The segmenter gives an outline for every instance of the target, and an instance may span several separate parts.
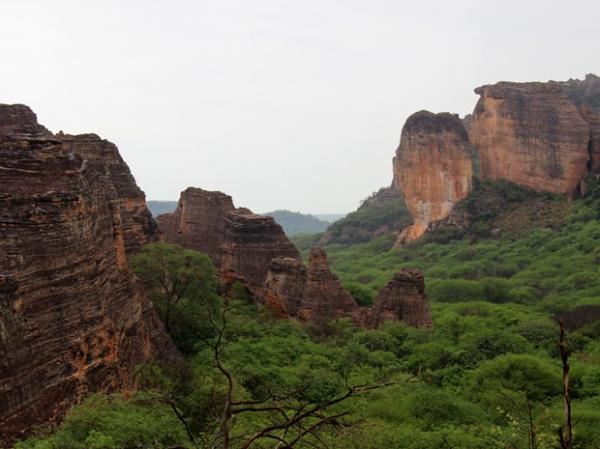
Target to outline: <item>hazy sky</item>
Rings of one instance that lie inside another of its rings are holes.
[[[180,191],[189,185],[231,193],[236,204],[262,212],[280,207],[314,213],[350,211],[370,192],[391,182],[391,162],[404,120],[419,109],[470,113],[477,99],[472,88],[501,80],[517,81],[580,78],[591,72],[600,73],[600,1],[480,1],[307,0],[171,1],[0,0],[0,103],[25,103],[33,108],[41,122],[54,132],[94,132],[116,143],[148,199],[177,199]]]

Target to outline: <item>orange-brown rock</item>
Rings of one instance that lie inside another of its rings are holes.
[[[276,223],[272,217],[257,215],[246,209],[239,209],[228,214],[226,219],[221,249],[221,259],[220,276],[222,284],[227,286],[238,280],[258,299],[262,298],[262,288],[273,259],[280,257],[292,258],[300,261],[300,255],[295,246],[289,241],[280,225]]]
[[[479,154],[481,170],[481,178],[494,180],[503,179],[531,189],[569,195],[576,193],[588,168],[590,129],[574,103],[557,83],[523,83],[501,82],[496,84],[479,87],[474,91],[481,96],[473,113],[470,137]]]
[[[272,260],[270,268],[265,279],[263,291],[265,304],[275,316],[283,318],[288,317],[296,317],[302,304],[307,278],[307,273],[306,268],[301,260],[294,258],[279,257]]]
[[[139,251],[142,247],[158,238],[158,228],[146,204],[144,192],[139,188],[127,165],[120,155],[116,145],[93,134],[71,135],[60,133],[56,136],[59,137],[63,148],[66,152],[80,155],[85,160],[89,167],[109,178],[117,193],[114,206],[119,209],[122,222],[122,238],[124,239],[126,251],[131,254]]]
[[[403,269],[396,274],[390,282],[379,291],[370,314],[368,325],[371,327],[378,327],[383,321],[401,321],[413,327],[428,327],[432,326],[432,321],[425,293],[424,277],[420,270],[414,269]]]
[[[231,196],[217,191],[208,191],[198,188],[189,187],[181,193],[176,212],[169,214],[162,214],[157,217],[158,226],[166,241],[179,244],[187,248],[203,252],[209,255],[217,267],[221,265],[221,247],[224,241],[226,221],[229,213],[235,210]]]
[[[590,128],[589,157],[588,166],[591,173],[600,174],[600,108],[597,109],[583,104],[580,108],[581,114],[584,119],[589,124]]]
[[[135,365],[173,350],[149,301],[138,288],[134,277],[127,264],[129,254],[125,234],[135,216],[124,214],[120,206],[122,197],[110,172],[100,161],[89,162],[76,152],[63,148],[63,136],[54,136],[36,123],[34,113],[19,106],[0,106],[0,430],[0,444],[27,432],[32,426],[59,419],[68,407],[92,391],[114,391],[131,384],[131,374]],[[18,123],[24,116],[23,127]]]
[[[306,282],[304,294],[296,315],[300,320],[319,323],[329,321],[338,318],[347,317],[351,318],[353,314],[359,307],[351,295],[342,285],[336,275],[332,273],[329,267],[326,253],[321,247],[313,247],[310,251]]]
[[[400,235],[398,243],[418,239],[426,230],[430,223],[446,218],[455,204],[468,195],[472,188],[473,166],[471,156],[471,150],[466,131],[458,115],[446,113],[434,114],[427,111],[420,111],[410,116],[403,127],[400,144],[394,159],[394,186],[402,192],[415,223],[404,229]]]

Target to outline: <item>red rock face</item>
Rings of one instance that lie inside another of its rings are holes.
[[[571,195],[576,191],[587,170],[590,130],[574,103],[569,99],[563,89],[556,83],[516,83],[503,82],[493,85],[482,86],[474,91],[481,96],[473,113],[470,138],[479,153],[482,179],[504,179],[535,190]]]
[[[306,269],[302,261],[296,258],[290,258],[280,257],[272,260],[270,268],[264,283],[264,303],[272,312],[276,316],[281,318],[290,317],[296,317],[302,304],[307,278],[307,274]]]
[[[419,270],[413,269],[404,269],[397,273],[389,283],[380,290],[375,300],[368,322],[370,327],[378,327],[383,321],[401,321],[413,327],[428,327],[432,326],[432,321],[425,293],[425,287],[423,274]]]
[[[472,188],[473,169],[470,146],[465,128],[457,115],[445,113],[435,114],[425,111],[420,111],[409,117],[402,130],[401,141],[394,160],[394,186],[403,194],[415,224],[404,229],[399,238],[399,243],[417,239],[425,232],[430,223],[446,218],[456,203],[466,197]]]
[[[331,272],[328,263],[326,252],[322,248],[316,247],[310,251],[306,285],[304,291],[304,295],[298,310],[297,316],[301,321],[320,322],[325,322],[336,318],[347,317],[351,317],[358,307],[352,296],[342,285],[336,275]]]
[[[589,157],[590,157],[588,165],[591,173],[600,174],[600,110],[591,108],[591,107],[584,105],[580,107],[581,114],[584,119],[589,124],[590,128]]]
[[[131,372],[135,365],[155,357],[173,355],[173,350],[150,303],[138,288],[126,262],[134,243],[127,244],[127,228],[133,229],[134,216],[122,214],[120,191],[107,173],[111,171],[99,163],[86,162],[80,155],[64,149],[62,136],[54,136],[32,122],[31,115],[18,106],[15,114],[6,114],[12,107],[2,106],[0,110],[0,285],[0,425],[3,443],[28,431],[32,426],[60,418],[67,408],[91,391],[114,391],[131,384]],[[22,127],[8,122],[22,115],[29,118]]]
[[[300,261],[299,252],[286,236],[281,226],[276,223],[273,218],[254,214],[246,209],[240,209],[228,214],[225,226],[221,251],[221,282],[225,285],[230,285],[236,281],[241,281],[252,294],[258,299],[262,298],[262,289],[267,273],[270,269],[272,260],[279,257],[290,258]]]
[[[231,197],[221,192],[203,190],[198,188],[189,187],[181,193],[177,209],[173,214],[162,214],[157,217],[158,226],[166,241],[179,244],[187,248],[203,252],[209,255],[217,267],[221,265],[221,247],[224,241],[226,221],[229,213],[235,210]]]
[[[359,306],[330,269],[325,251],[321,248],[311,248],[308,271],[300,260],[289,258],[278,258],[273,260],[264,283],[264,302],[277,316],[294,318],[300,321],[321,324],[337,318],[350,318],[355,324],[366,327],[376,328],[385,321],[402,321],[413,327],[430,327],[432,323],[426,296],[423,274],[418,270],[403,269],[384,287],[380,291],[371,309]]]

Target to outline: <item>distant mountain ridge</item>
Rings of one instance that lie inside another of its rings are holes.
[[[154,200],[147,201],[147,205],[154,218],[161,214],[170,213],[174,212],[177,207],[177,201],[172,201],[168,200],[166,201]]]
[[[262,214],[264,215],[273,217],[277,223],[281,225],[288,236],[292,236],[302,234],[312,234],[324,232],[330,224],[328,221],[322,220],[311,214],[305,214],[298,212],[294,212],[287,210],[277,210]]]

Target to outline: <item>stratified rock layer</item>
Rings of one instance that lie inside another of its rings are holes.
[[[221,280],[224,285],[230,285],[236,281],[241,281],[252,294],[258,299],[262,298],[262,288],[273,259],[280,257],[285,257],[300,260],[299,252],[286,236],[281,226],[276,223],[272,217],[257,215],[246,209],[239,209],[228,214],[225,224],[221,249]]]
[[[419,270],[403,269],[384,287],[380,291],[371,309],[359,306],[348,291],[344,288],[337,277],[330,270],[325,251],[317,247],[310,250],[308,271],[302,262],[292,258],[278,258],[273,260],[264,284],[264,302],[276,316],[295,318],[303,322],[322,324],[337,318],[350,318],[355,324],[366,327],[376,328],[385,321],[402,321],[411,326],[418,327],[430,327],[432,322],[425,293],[424,277]]]
[[[221,247],[224,241],[226,221],[229,213],[235,210],[231,196],[217,191],[208,191],[198,188],[189,187],[181,193],[176,211],[171,214],[162,214],[157,217],[158,226],[166,241],[179,244],[187,248],[203,252],[209,255],[217,267],[221,265]]]
[[[430,223],[446,218],[455,204],[468,195],[472,188],[473,168],[470,145],[466,131],[458,115],[444,113],[436,114],[426,111],[420,111],[410,116],[403,127],[400,144],[394,159],[394,186],[402,193],[414,220],[414,224],[404,229],[399,238],[400,243],[417,239],[425,232]]]
[[[493,180],[505,179],[531,189],[569,195],[576,193],[587,170],[590,134],[589,125],[582,117],[577,107],[557,83],[521,83],[502,82],[480,87],[474,91],[481,96],[473,113],[470,135],[472,143],[478,150],[481,167],[481,178]]]
[[[403,269],[395,275],[391,281],[379,291],[373,306],[368,323],[370,327],[376,327],[385,321],[401,321],[413,327],[428,327],[432,326],[432,321],[425,293],[424,277],[420,270],[412,269]]]
[[[114,391],[131,384],[132,369],[137,364],[172,351],[172,347],[150,303],[137,287],[135,279],[127,264],[128,252],[154,236],[141,234],[152,227],[138,227],[135,213],[124,214],[122,204],[127,201],[126,188],[119,189],[116,182],[128,171],[125,165],[118,169],[111,160],[104,166],[99,158],[84,159],[74,148],[64,148],[64,135],[54,136],[36,123],[34,113],[22,106],[0,106],[0,429],[1,443],[26,433],[32,426],[60,418],[67,408],[91,391]],[[121,176],[112,177],[120,169]],[[24,117],[23,127],[18,123]]]
[[[326,253],[321,247],[315,247],[310,250],[306,284],[302,301],[298,309],[297,316],[300,320],[315,322],[324,322],[329,321],[335,318],[350,317],[359,308],[352,296],[342,285],[336,275],[332,273],[329,267]]]
[[[264,303],[276,317],[296,317],[302,304],[307,278],[307,273],[306,268],[300,259],[280,257],[272,260],[270,269],[265,279],[263,291],[264,291]]]

